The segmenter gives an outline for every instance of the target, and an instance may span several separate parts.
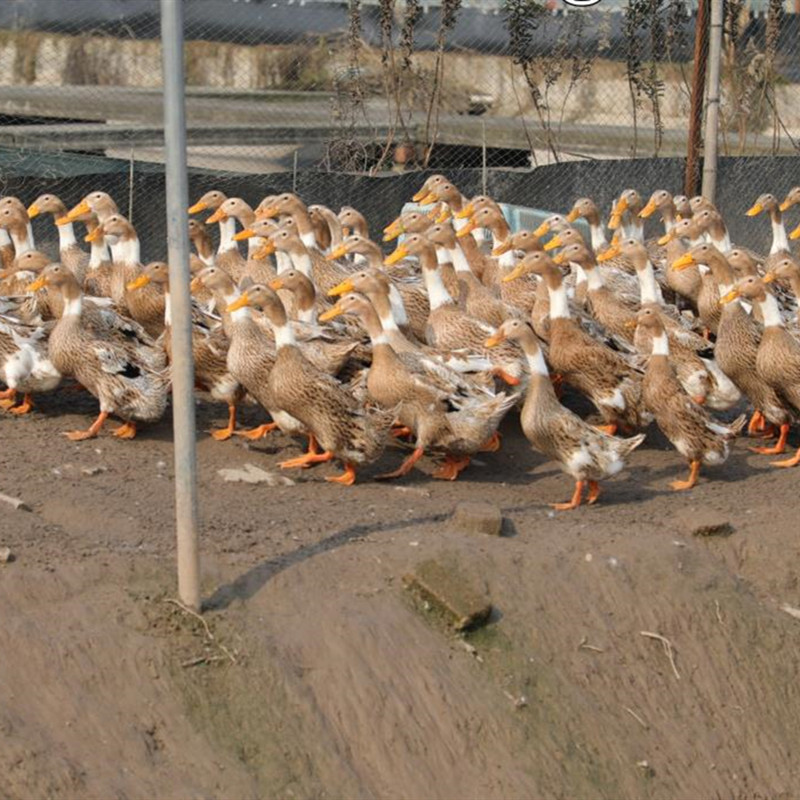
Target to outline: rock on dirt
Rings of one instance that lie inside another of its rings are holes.
[[[243,482],[253,484],[264,483],[271,487],[278,486],[290,486],[295,485],[294,481],[288,477],[279,475],[273,472],[264,470],[252,464],[246,463],[242,469],[230,468],[222,469],[218,470],[218,474],[227,482]]]
[[[6,547],[0,547],[0,563],[4,564],[10,562],[14,560],[14,556],[10,548]]]
[[[691,508],[678,513],[677,518],[681,531],[697,537],[708,537],[717,536],[726,537],[731,535],[734,531],[734,527],[726,516],[712,510]]]
[[[503,520],[501,510],[497,505],[486,502],[463,501],[456,506],[450,520],[450,527],[455,531],[471,533],[478,533],[493,536],[502,536]]]
[[[486,589],[480,580],[465,571],[455,554],[446,554],[437,558],[429,559],[419,564],[412,573],[405,576],[404,581],[407,587],[432,604],[444,615],[456,630],[464,630],[477,627],[485,623],[491,614],[492,606]]]

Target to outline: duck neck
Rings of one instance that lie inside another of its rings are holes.
[[[600,223],[598,215],[591,218],[587,218],[590,226],[590,239],[592,248],[596,253],[608,248],[608,242],[604,231]]]
[[[628,221],[622,225],[625,237],[634,239],[640,242],[644,242],[644,228],[643,221],[632,211],[628,211]]]
[[[172,316],[171,315],[171,305],[170,294],[168,285],[165,285],[164,290],[164,323],[166,328],[171,327]]]
[[[557,282],[548,282],[548,292],[550,303],[549,315],[551,319],[559,319],[557,318],[569,319],[570,315],[566,287],[559,274]]]
[[[658,333],[653,335],[652,340],[652,356],[657,357],[663,357],[667,358],[669,355],[669,344],[667,334],[662,328]]]
[[[317,320],[316,305],[315,303],[316,295],[314,284],[309,280],[300,282],[295,291],[295,303],[297,311],[297,319],[302,322],[309,324],[315,324]]]
[[[57,227],[59,238],[59,250],[62,251],[76,244],[76,237],[74,231],[74,226],[72,222],[68,222]]]
[[[425,258],[423,253],[422,264],[423,277],[428,294],[429,303],[431,311],[444,306],[453,305],[453,300],[445,286],[438,266],[433,258]]]
[[[549,379],[549,373],[543,353],[534,338],[532,332],[527,334],[518,341],[524,353],[532,376]]]
[[[310,279],[312,279],[313,271],[311,258],[307,249],[301,250],[292,250],[289,255],[294,268]]]
[[[725,258],[716,254],[712,254],[707,260],[708,266],[719,289],[720,297],[722,297],[729,293],[733,286],[734,280],[732,269]]]
[[[772,242],[770,254],[774,254],[790,250],[788,237],[786,231],[783,221],[781,212],[776,208],[771,213]]]
[[[215,262],[214,252],[210,238],[204,233],[201,235],[196,235],[192,241],[195,247],[198,257],[206,266],[213,266]]]
[[[293,258],[285,251],[279,250],[275,250],[275,257],[277,269],[277,274],[281,274],[294,268]],[[308,277],[306,272],[302,273]]]
[[[361,323],[367,333],[374,348],[381,346],[388,346],[389,342],[388,338],[382,326],[381,321],[374,307],[370,304],[368,308],[366,307],[362,308],[359,315]]]
[[[117,245],[117,260],[125,264],[140,264],[140,243],[138,237],[134,234],[129,234],[120,238]]]
[[[371,268],[381,270],[383,266],[383,255],[378,245],[370,241],[369,246],[364,248],[364,252],[358,253],[354,253],[354,260],[358,263],[358,256]]]
[[[284,316],[283,322],[279,324],[273,323],[273,328],[275,339],[276,349],[280,350],[282,347],[293,346],[297,345],[293,329]]]
[[[726,228],[722,222],[717,222],[710,225],[707,233],[711,241],[717,248],[721,252],[725,253],[733,248]]]
[[[676,212],[674,202],[671,200],[661,207],[661,215],[665,233],[670,233],[676,224],[675,216]]]
[[[73,286],[67,286],[63,292],[63,305],[62,318],[68,318],[75,319],[80,318],[82,311],[82,294],[77,284]]]
[[[783,321],[777,299],[771,294],[765,292],[765,298],[759,301],[759,306],[762,313],[764,328],[773,327],[783,327]]]
[[[220,255],[234,250],[238,250],[238,245],[234,238],[236,231],[236,218],[228,216],[218,223],[220,239],[218,249],[218,254]]]
[[[9,233],[15,249],[16,256],[18,257],[29,251],[34,249],[33,244],[33,238],[31,233],[29,233],[30,224],[26,225],[14,226],[9,228]]]
[[[306,248],[317,250],[318,246],[311,219],[307,210],[303,207],[299,207],[291,213],[295,220],[299,237]]]
[[[641,304],[654,303],[661,304],[663,297],[659,286],[656,280],[653,266],[650,260],[647,259],[643,268],[636,271],[639,283]]]
[[[369,292],[367,296],[375,309],[377,315],[383,331],[399,331],[398,322],[394,312],[394,308],[389,295],[382,292]]]
[[[588,285],[587,287],[589,291],[596,291],[604,288],[604,282],[601,273],[597,268],[591,267],[587,269],[580,264],[572,261],[572,265],[585,274]]]
[[[472,274],[472,270],[464,252],[458,244],[455,247],[447,249],[449,259],[457,273],[465,273]]]

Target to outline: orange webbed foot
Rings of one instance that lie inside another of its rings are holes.
[[[787,468],[797,466],[800,462],[800,447],[797,451],[793,457],[782,461],[771,462],[773,466],[781,468]]]
[[[595,503],[599,497],[601,490],[599,483],[596,481],[588,481],[589,491],[587,495],[587,504],[591,505]]]
[[[562,503],[555,503],[550,506],[555,510],[562,511],[575,509],[581,505],[582,499],[582,493],[584,486],[584,481],[576,481],[574,493],[570,501]]]
[[[684,481],[678,480],[671,482],[671,488],[676,491],[683,491],[691,489],[696,485],[700,469],[700,461],[693,461],[690,465],[690,474],[687,480]]]
[[[402,477],[410,472],[417,461],[423,456],[424,452],[423,448],[416,448],[408,458],[404,460],[404,461],[399,468],[391,472],[377,475],[375,480],[387,480]]]
[[[29,413],[33,407],[32,395],[26,393],[22,403],[18,406],[9,409],[9,413],[16,415],[23,415]]]
[[[131,422],[125,422],[123,425],[115,429],[112,435],[117,438],[128,440],[135,438],[137,434],[137,428],[135,423]]]
[[[306,453],[302,456],[279,463],[279,468],[284,469],[305,468],[314,464],[327,462],[333,459],[333,453],[329,452],[319,454],[317,453]]]
[[[456,457],[448,454],[443,464],[434,472],[432,476],[437,479],[453,481],[457,479],[458,475],[470,464],[470,456]]]
[[[501,434],[496,430],[492,435],[481,447],[479,451],[482,452],[498,452],[501,448]]]
[[[328,476],[324,479],[328,482],[349,486],[354,484],[356,479],[356,472],[354,466],[348,462],[345,466],[345,472],[337,476]]]
[[[268,423],[259,426],[253,429],[240,431],[234,431],[234,435],[242,437],[252,441],[260,439],[264,437],[278,427],[276,423]]]

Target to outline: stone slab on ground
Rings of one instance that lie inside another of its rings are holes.
[[[470,533],[478,533],[493,536],[501,536],[503,531],[503,517],[500,509],[497,505],[487,502],[465,501],[456,505],[455,509],[450,519],[450,528],[455,531]]]

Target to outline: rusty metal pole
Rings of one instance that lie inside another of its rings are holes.
[[[687,160],[684,192],[688,198],[699,193],[701,176],[699,156],[702,140],[702,127],[708,47],[708,10],[709,0],[698,0],[694,48],[693,72]]]

